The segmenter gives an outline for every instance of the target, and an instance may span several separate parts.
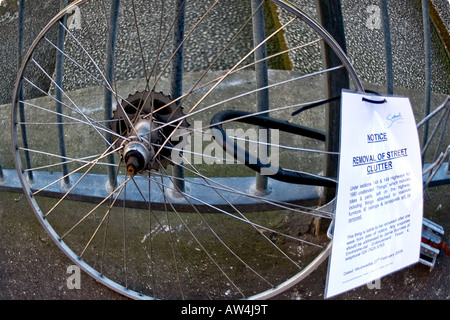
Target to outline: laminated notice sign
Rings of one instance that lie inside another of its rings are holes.
[[[371,96],[347,91],[342,92],[341,141],[339,167],[339,180],[336,203],[336,217],[334,222],[333,241],[326,286],[326,298],[330,297],[367,283],[419,261],[423,208],[422,173],[421,154],[414,115],[408,98]]]

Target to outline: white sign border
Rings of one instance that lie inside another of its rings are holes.
[[[415,232],[416,241],[410,246],[414,246],[413,255],[406,258],[404,264],[396,265],[394,269],[390,268],[371,274],[370,273],[360,279],[350,286],[344,286],[334,283],[337,281],[334,275],[333,257],[340,254],[333,251],[336,232],[336,229],[333,233],[333,244],[329,260],[325,291],[325,297],[327,299],[358,287],[409,266],[419,261],[420,249],[420,241],[423,211],[423,201],[420,201],[421,207],[417,209],[419,213],[416,213],[417,217],[413,217],[414,219],[418,219],[420,214],[420,221],[415,221]],[[393,96],[371,96],[361,93],[348,90],[342,90],[342,111],[346,100],[344,96],[349,94],[358,96],[362,101],[364,97],[369,97],[369,99],[374,99],[374,109],[378,104],[387,103],[392,104],[399,99],[405,99],[404,102],[408,101],[411,116],[414,117],[409,99],[405,97]],[[419,145],[417,130],[415,126],[415,121],[411,121],[414,123],[414,127],[417,139],[414,139],[418,150],[413,150],[420,153],[420,143]],[[414,182],[419,185],[420,195],[421,200],[423,199],[422,188],[422,180],[415,179]],[[420,179],[422,176],[422,164],[420,159],[420,172],[415,173],[415,176],[419,175]],[[339,177],[342,173],[341,162],[341,156],[339,162]],[[336,213],[338,209],[339,201],[336,200],[335,205]],[[419,165],[415,163],[415,167],[416,171],[419,171]],[[334,227],[336,227],[336,221],[333,221]],[[337,198],[339,194],[339,187],[338,185]],[[341,131],[342,129],[342,116],[341,118]],[[366,104],[371,102],[366,100]],[[341,150],[342,148],[342,138],[341,140]],[[419,236],[416,235],[418,231]],[[335,288],[340,287],[339,290]],[[389,124],[392,125],[393,121]],[[413,139],[415,137],[409,137]],[[418,230],[420,224],[420,230]]]

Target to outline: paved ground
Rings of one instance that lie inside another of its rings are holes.
[[[25,199],[18,194],[0,193],[0,300],[17,299],[106,299],[119,300],[125,298],[97,283],[85,274],[81,274],[81,289],[69,289],[67,283],[68,275],[67,270],[71,263],[56,247],[36,220]],[[441,254],[434,270],[430,272],[428,268],[419,264],[398,272],[382,279],[371,287],[364,286],[336,297],[335,299],[380,299],[384,300],[411,299],[417,300],[426,299],[450,300],[450,257]],[[411,96],[417,96],[417,104],[421,104],[422,72],[410,67],[420,65],[423,46],[420,39],[421,32],[410,32],[421,25],[418,1],[399,0],[394,2],[405,10],[393,10],[392,18],[401,22],[394,31],[395,52],[402,55],[395,61],[396,69],[396,92],[400,94],[405,93]],[[344,1],[347,29],[355,34],[349,41],[350,47],[349,52],[359,71],[372,71],[363,75],[364,80],[374,83],[383,83],[384,79],[376,62],[381,59],[380,52],[380,29],[367,27],[369,16],[367,9],[371,1]],[[311,277],[277,299],[323,299],[326,270],[326,262]],[[450,204],[450,189],[446,188],[438,193],[430,193],[426,199],[426,215],[434,221],[443,225],[446,233],[446,240],[449,244],[450,225],[448,215]],[[442,62],[442,52],[438,42],[433,42],[434,53],[433,84],[433,91],[448,94],[450,85],[449,67],[448,62]],[[0,21],[0,28],[2,36],[1,61],[14,61],[14,55],[6,51],[5,39],[14,38],[14,14],[7,18],[2,14]],[[0,88],[11,86],[13,68],[8,64],[2,63],[2,68],[8,67],[2,74],[8,74]],[[42,25],[48,18],[35,15],[37,11],[32,11],[33,22]],[[0,104],[6,103],[11,92],[5,91]],[[55,6],[42,10],[51,16],[55,10]],[[357,45],[359,34],[365,34],[358,41],[364,41],[364,46]],[[371,55],[362,54],[360,49],[371,52]],[[445,6],[445,1],[439,1],[438,7]],[[448,16],[444,16],[444,20],[448,26]],[[6,119],[0,119],[3,126]],[[407,91],[404,87],[415,90]],[[357,3],[359,7],[352,7]]]
[[[58,250],[37,221],[30,209],[26,200],[20,194],[6,193],[0,193],[0,300],[68,299],[105,300],[125,300],[127,299],[98,283],[83,272],[80,279],[80,289],[69,289],[67,282],[72,273],[68,273],[68,269],[72,264],[70,260]],[[420,263],[383,278],[379,281],[367,286],[363,286],[333,298],[335,300],[450,300],[450,258],[441,253],[433,271]],[[291,290],[275,298],[286,300],[320,300],[324,298],[325,280],[327,269],[326,262],[309,277]],[[427,216],[431,218],[436,222],[446,225],[445,229],[447,242],[449,242],[450,225],[448,223],[448,203],[443,206],[441,197],[450,197],[450,187],[443,191],[429,195],[426,199],[426,206]]]

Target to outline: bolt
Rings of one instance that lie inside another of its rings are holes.
[[[140,165],[138,157],[131,155],[133,156],[129,156],[126,164],[127,172],[132,176],[133,176],[139,171],[142,169]]]
[[[124,160],[127,172],[133,176],[141,171],[146,168],[149,157],[149,151],[142,143],[138,142],[131,142],[125,147],[124,156]]]

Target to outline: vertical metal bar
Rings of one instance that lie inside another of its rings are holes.
[[[0,181],[1,183],[4,179],[4,177],[2,165],[0,160]]]
[[[254,46],[257,46],[265,40],[265,34],[264,11],[262,4],[265,0],[253,0],[251,1],[253,16],[252,20],[253,30],[253,36]],[[266,58],[267,56],[267,50],[265,42],[254,53],[256,63],[255,68],[256,85],[257,89],[268,87],[268,67]],[[269,92],[267,88],[266,89],[258,90],[256,95],[257,111],[264,111],[269,109]],[[257,173],[256,176],[256,190],[265,194],[268,190],[268,177]],[[268,148],[266,143],[269,142],[269,133],[260,129],[259,140],[262,143],[258,145],[259,155],[268,155],[268,149],[261,153],[261,148]],[[260,159],[264,161],[266,159]]]
[[[387,94],[393,94],[394,89],[393,78],[393,68],[392,51],[391,36],[390,29],[389,12],[388,7],[387,0],[381,0],[380,2],[383,25],[384,38],[385,42],[385,47],[386,69],[386,78]]]
[[[25,0],[19,0],[19,13],[18,22],[19,26],[18,31],[18,67],[19,69],[23,61],[24,55],[23,49],[24,45],[24,29],[25,7]],[[25,122],[25,115],[24,106],[22,102],[23,100],[23,85],[22,81],[19,85],[19,115],[21,123],[22,138],[24,149],[27,149],[28,149],[28,145],[27,132]],[[31,169],[31,162],[29,152],[26,150],[24,152],[26,167],[27,169]],[[33,181],[33,174],[31,170],[27,170],[27,176],[29,181]]]
[[[319,19],[324,28],[329,32],[345,53],[346,50],[345,35],[344,30],[341,6],[341,0],[332,1],[324,0],[317,0],[317,7]],[[327,119],[328,124],[327,133],[327,151],[338,152],[340,144],[340,123],[341,113],[340,100],[328,104]],[[343,68],[327,74],[328,96],[333,97],[340,96],[342,89],[349,87],[349,79],[347,71]],[[331,68],[342,64],[340,60],[329,46],[325,45],[323,49],[324,51],[324,64],[325,68]],[[327,156],[325,172],[325,176],[337,177],[338,171],[338,156],[333,154]],[[335,188],[325,188],[323,202],[331,201],[335,195]]]
[[[60,154],[62,158],[62,173],[64,177],[63,182],[67,187],[70,183],[70,180],[68,174],[69,173],[67,164],[65,160],[66,158],[66,153],[63,122],[64,120],[62,115],[63,111],[62,104],[63,93],[62,90],[63,86],[64,58],[63,51],[64,53],[65,31],[65,27],[67,18],[65,14],[65,16],[61,18],[59,27],[58,32],[57,45],[58,49],[56,53],[55,79],[56,87],[55,93],[56,95],[56,107],[58,127],[58,134],[59,142]],[[68,0],[61,0],[61,10],[68,5]]]
[[[424,37],[424,42],[425,64],[425,115],[428,115],[430,113],[431,95],[431,45],[430,24],[429,9],[428,4],[428,0],[422,0],[423,29]],[[424,133],[423,140],[425,144],[428,139],[429,122],[425,123]],[[424,161],[425,157],[425,152],[422,156]]]
[[[447,167],[446,174],[450,175],[450,152],[449,153],[447,165]],[[449,151],[450,151],[449,149],[446,150]]]
[[[316,6],[319,19],[323,27],[327,30],[344,52],[346,52],[346,46],[341,5],[341,1],[316,0]],[[340,99],[329,103],[326,113],[327,130],[326,151],[339,152],[340,140],[340,127],[341,109]],[[343,68],[336,71],[327,73],[327,89],[329,97],[336,97],[341,95],[342,88],[349,88],[349,78],[347,70]],[[323,53],[323,62],[324,68],[329,68],[337,66],[341,64],[341,60],[328,45],[324,44],[322,49]],[[338,156],[335,154],[330,154],[326,156],[324,172],[325,176],[334,177],[338,177]],[[312,224],[316,235],[320,234],[329,226],[325,223],[322,223],[322,218],[314,218]],[[321,203],[329,203],[335,196],[336,192],[336,188],[324,188]]]
[[[185,5],[186,0],[175,0],[175,8],[176,20],[174,26],[174,34],[173,39],[174,55],[172,63],[171,82],[171,93],[173,98],[176,99],[182,95],[183,86],[182,88],[183,66],[183,46],[182,42],[184,38]],[[174,184],[178,191],[185,192],[184,171],[182,164],[173,166]],[[179,105],[180,101],[176,101],[177,105]]]
[[[108,41],[107,46],[106,69],[106,78],[109,83],[109,86],[113,87],[115,53],[117,33],[118,23],[119,10],[120,6],[120,0],[112,0],[111,3],[110,16]],[[111,90],[105,87],[104,94],[104,113],[105,119],[111,119],[113,115],[112,110],[113,98]],[[117,183],[116,171],[114,166],[108,166],[109,188],[114,189]],[[115,163],[114,154],[110,154],[108,157],[108,161],[111,165]],[[112,142],[112,137],[108,134],[106,134],[106,139],[110,142]]]

